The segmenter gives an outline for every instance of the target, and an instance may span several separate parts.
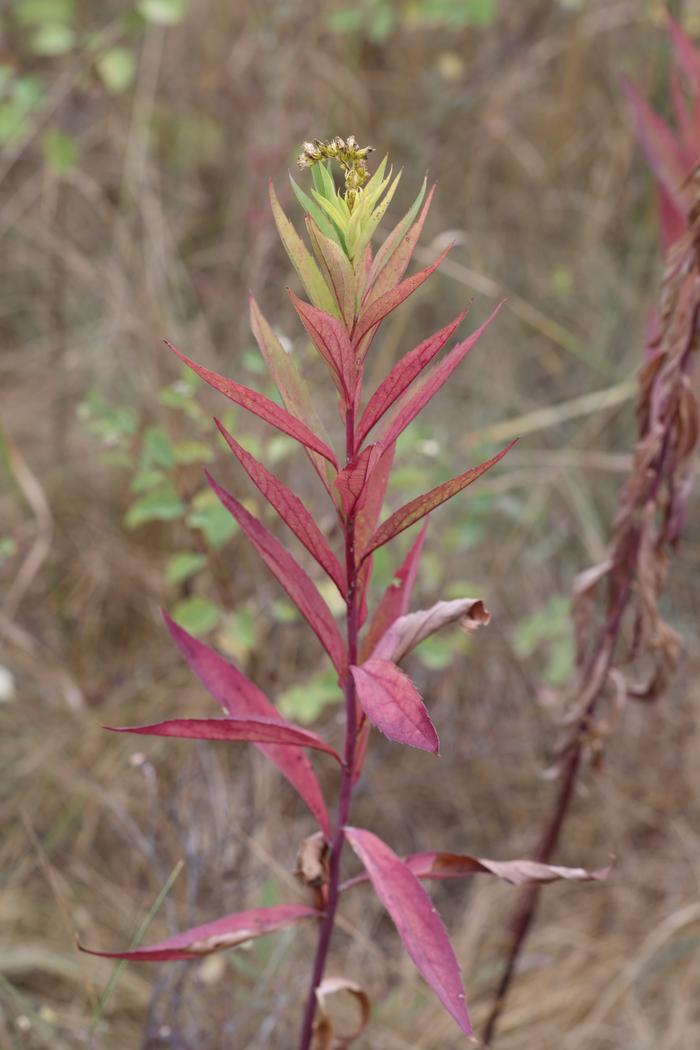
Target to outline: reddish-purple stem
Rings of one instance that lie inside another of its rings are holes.
[[[354,679],[348,669],[344,686],[346,722],[344,757],[336,826],[330,847],[326,910],[320,927],[310,986],[303,1019],[299,1050],[310,1050],[312,1041],[317,1003],[316,990],[322,981],[333,932],[339,893],[341,859],[344,842],[344,827],[348,824],[352,798],[354,765],[357,731],[357,708]],[[354,545],[355,515],[354,510],[344,522],[347,587],[346,619],[349,666],[357,663],[358,641],[357,588],[357,568]],[[355,453],[355,406],[351,403],[346,414],[346,465],[353,460]]]

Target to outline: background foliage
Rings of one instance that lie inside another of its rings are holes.
[[[223,481],[241,491],[208,421],[216,401],[176,368],[160,342],[166,336],[195,358],[270,394],[247,324],[247,289],[253,288],[283,337],[304,346],[281,287],[293,280],[267,206],[266,179],[272,176],[288,213],[295,208],[286,177],[301,139],[353,132],[405,166],[396,215],[426,168],[439,184],[419,262],[454,237],[458,246],[427,289],[389,323],[376,360],[377,373],[473,297],[472,320],[479,323],[505,292],[509,304],[454,386],[402,440],[392,506],[475,463],[488,442],[524,435],[500,473],[439,518],[440,539],[428,537],[418,604],[466,593],[484,594],[495,622],[474,641],[446,634],[423,646],[413,669],[439,721],[454,726],[439,769],[430,759],[412,776],[389,744],[381,744],[380,816],[397,848],[412,849],[414,824],[457,831],[471,851],[490,857],[528,852],[546,787],[540,776],[554,745],[540,691],[565,679],[572,659],[565,600],[575,571],[600,557],[634,431],[630,399],[660,265],[652,184],[634,145],[619,78],[625,71],[665,110],[670,52],[658,3],[631,0],[345,2],[225,3],[219,0],[144,0],[140,3],[18,0],[0,15],[0,308],[2,409],[0,510],[2,807],[13,819],[0,850],[0,922],[8,927],[0,957],[0,1038],[10,1046],[86,1046],[139,1046],[145,1016],[150,1046],[285,1046],[287,1009],[298,1002],[295,932],[179,973],[123,972],[104,1011],[99,1001],[112,970],[76,958],[71,937],[109,944],[138,929],[181,859],[185,861],[149,932],[197,923],[225,910],[275,903],[308,824],[291,796],[257,760],[212,747],[149,744],[146,760],[127,741],[105,740],[97,725],[192,713],[200,698],[160,628],[158,605],[236,658],[293,717],[335,726],[334,688],[313,662],[291,610],[204,489],[201,466],[213,460]],[[687,1050],[700,1027],[690,991],[698,934],[693,868],[697,866],[697,741],[687,730],[698,710],[695,571],[700,547],[692,519],[666,611],[687,642],[686,668],[671,699],[657,709],[630,711],[599,778],[588,783],[566,864],[619,858],[616,884],[606,888],[553,887],[503,1030],[503,1050],[543,1045],[606,1050],[634,1045]],[[375,1030],[387,1048],[448,1046],[431,1003],[408,970],[388,971],[372,940],[392,934],[361,902],[337,949],[335,968],[371,978],[382,1002]],[[490,917],[505,908],[509,890],[475,882],[439,903],[454,930],[477,1016],[492,983],[503,932]],[[302,458],[238,411],[223,423],[312,501],[319,495]],[[700,33],[693,4],[674,6],[689,32]],[[394,564],[379,553],[375,584],[388,583]],[[267,981],[288,996],[270,1000]],[[405,818],[408,793],[418,820]]]

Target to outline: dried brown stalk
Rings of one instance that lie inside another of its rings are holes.
[[[671,558],[681,537],[694,476],[694,463],[700,429],[700,408],[691,378],[700,347],[700,164],[689,179],[693,192],[687,232],[669,251],[663,283],[658,336],[654,339],[639,375],[638,421],[639,429],[632,470],[620,496],[607,559],[579,574],[574,585],[572,616],[576,647],[576,672],[559,699],[564,740],[558,755],[559,787],[534,856],[537,861],[549,863],[562,835],[583,763],[599,764],[606,741],[628,699],[653,702],[665,693],[678,663],[680,643],[677,633],[663,620],[659,606]],[[512,922],[508,956],[483,1035],[485,1045],[492,1043],[527,934],[535,917],[540,888],[535,885],[524,888]]]

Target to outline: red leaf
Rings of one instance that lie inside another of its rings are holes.
[[[329,446],[323,426],[311,402],[308,385],[304,381],[297,369],[293,354],[286,352],[259,308],[254,298],[250,295],[250,325],[263,358],[289,412],[303,422]],[[333,485],[333,476],[330,463],[316,452],[305,447],[305,451],[329,494],[334,501],[338,497]]]
[[[260,393],[243,386],[204,367],[193,362],[166,340],[167,346],[189,367],[201,378],[235,403],[240,405],[325,458],[337,469],[338,464],[333,451],[300,420]]]
[[[679,207],[684,211],[689,205],[688,193],[683,184],[688,173],[681,154],[680,147],[671,129],[651,108],[630,80],[623,79],[623,87],[632,111],[637,137],[643,149],[649,164],[657,178]]]
[[[196,739],[218,741],[260,743],[311,748],[331,755],[342,765],[341,757],[336,750],[316,734],[277,719],[263,718],[242,718],[229,716],[224,718],[185,718],[162,721],[157,723],[138,726],[118,727],[104,726],[108,731],[187,739]]]
[[[382,443],[392,444],[446,382],[495,317],[503,304],[499,304],[487,320],[468,338],[454,347],[430,373],[415,394],[402,405],[390,421],[386,433],[382,435]]]
[[[695,95],[700,95],[700,53],[681,27],[668,13],[667,18],[672,39],[678,60],[686,75]]]
[[[444,250],[430,266],[406,279],[364,308],[360,314],[353,332],[353,344],[357,348],[365,336],[383,319],[403,302],[424,283],[439,266],[451,249],[451,245]]]
[[[463,1031],[470,1037],[473,1033],[466,1006],[459,965],[446,930],[431,900],[412,871],[384,842],[368,831],[346,826],[345,835],[362,862],[378,897],[392,918],[406,950],[422,976]]]
[[[341,594],[345,595],[345,576],[338,560],[329,547],[315,520],[299,498],[285,485],[244,449],[236,441],[219,420],[215,419],[216,424],[231,450],[237,458],[261,493],[266,497],[285,523],[336,584]]]
[[[355,526],[355,547],[358,552],[363,550],[376,529],[384,500],[395,453],[395,446],[389,446],[382,453],[369,478],[364,503],[357,512]],[[367,614],[366,593],[371,573],[372,565],[371,559],[367,559],[361,566],[358,576],[358,594],[360,611],[359,622],[360,627],[364,622]]]
[[[312,342],[329,366],[347,405],[354,397],[356,381],[355,354],[345,326],[336,318],[299,299],[292,291],[288,290],[290,298]]]
[[[343,511],[347,519],[357,508],[362,507],[365,503],[372,473],[384,449],[376,443],[368,446],[363,450],[336,476],[335,484],[341,496]]]
[[[466,315],[467,311],[463,311],[455,320],[408,352],[392,369],[371,397],[361,419],[358,430],[357,443],[361,444],[371,429],[447,342]]]
[[[417,538],[410,549],[403,563],[395,575],[395,581],[388,586],[374,614],[370,625],[361,647],[361,659],[371,656],[376,645],[395,621],[406,613],[409,607],[419,563],[428,526],[427,521],[421,529]]]
[[[406,234],[404,219],[397,225],[377,252],[368,281],[368,289],[365,295],[365,306],[369,305],[399,283],[409,264],[423,228],[435,191],[436,185],[432,185],[418,219]]]
[[[496,464],[510,449],[515,443],[516,438],[492,458],[416,498],[403,506],[383,522],[371,538],[362,555],[363,559],[434,509],[460,492]]]
[[[335,621],[328,607],[310,578],[297,562],[272,534],[237,500],[217,483],[209,473],[205,472],[208,482],[222,503],[236,520],[278,581],[306,619],[326,650],[341,677],[346,667],[345,647]]]
[[[394,664],[386,660],[370,659],[359,666],[351,667],[359,701],[370,722],[390,739],[419,749],[439,753],[439,739],[421,697],[410,679]]]
[[[231,717],[267,718],[276,721],[281,721],[279,713],[262,691],[233,665],[207,646],[187,633],[164,612],[165,622],[176,645],[201,683]],[[301,748],[260,743],[257,748],[269,759],[296,790],[318,822],[326,837],[330,839],[330,824],[322,792],[309,759]]]
[[[280,905],[274,907],[253,909],[232,914],[188,930],[150,946],[119,952],[101,952],[88,949],[79,944],[79,950],[95,956],[145,962],[197,959],[215,952],[225,950],[261,936],[296,924],[306,919],[319,918],[321,914],[305,905]]]

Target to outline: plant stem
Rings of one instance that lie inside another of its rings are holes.
[[[306,1003],[299,1046],[299,1050],[310,1050],[317,1004],[316,990],[322,981],[333,932],[339,894],[340,866],[344,840],[344,828],[348,821],[352,799],[357,728],[357,705],[354,679],[348,668],[344,685],[344,697],[346,717],[344,756],[336,826],[330,847],[326,908],[321,924],[308,995]],[[355,513],[351,512],[344,524],[347,586],[346,621],[349,666],[356,663],[358,647],[357,567],[355,555]],[[355,407],[349,406],[346,418],[346,464],[355,457]]]

